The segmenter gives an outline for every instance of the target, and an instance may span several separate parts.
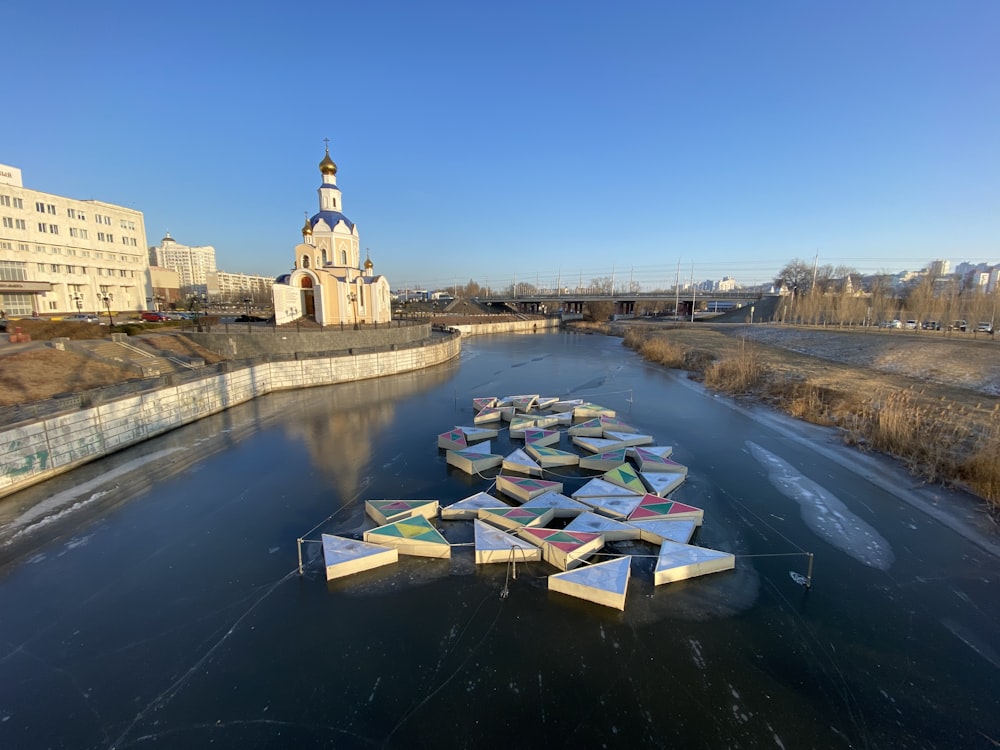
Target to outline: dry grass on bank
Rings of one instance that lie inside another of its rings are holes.
[[[1000,512],[1000,405],[986,406],[958,402],[911,387],[896,387],[894,380],[878,373],[855,373],[853,379],[829,371],[836,366],[828,363],[813,369],[801,366],[800,355],[738,339],[725,341],[726,337],[703,329],[696,341],[690,331],[657,331],[630,329],[624,331],[624,344],[634,349],[646,360],[677,369],[686,369],[709,388],[734,395],[759,399],[795,417],[816,424],[842,428],[845,441],[860,448],[882,452],[900,459],[915,474],[931,482],[960,484],[985,499],[995,514]],[[703,340],[707,348],[698,348]]]
[[[75,353],[46,348],[5,355],[0,363],[0,407],[41,400],[60,394],[71,393],[120,383],[128,377],[121,368],[88,359]]]

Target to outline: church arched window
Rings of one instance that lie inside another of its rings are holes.
[[[308,268],[310,267],[310,263],[309,256],[304,254],[302,257],[302,268]]]
[[[327,252],[325,246],[322,250],[322,263],[325,267],[328,261]]]
[[[340,253],[341,258],[340,259],[340,265],[345,266],[347,265],[347,255],[345,250],[341,250]]]

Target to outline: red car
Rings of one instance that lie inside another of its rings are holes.
[[[160,322],[168,320],[168,318],[166,314],[160,312],[150,311],[141,312],[141,320],[148,322]]]

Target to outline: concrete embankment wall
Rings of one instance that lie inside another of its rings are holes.
[[[431,322],[407,322],[403,324],[376,326],[366,325],[355,331],[349,325],[343,330],[335,326],[328,326],[324,331],[312,330],[296,331],[290,327],[272,328],[258,327],[249,332],[239,324],[231,324],[224,329],[215,325],[210,332],[186,332],[185,335],[199,345],[227,358],[242,359],[270,355],[299,355],[309,353],[321,353],[371,347],[407,346],[427,339],[431,333]]]
[[[544,319],[533,319],[521,321],[512,321],[493,323],[480,323],[469,325],[451,325],[447,327],[460,331],[463,336],[491,334],[531,332],[546,330],[558,329],[561,321],[557,318],[546,318]]]
[[[288,358],[278,361],[260,361],[245,365],[227,363],[223,370],[183,384],[158,388],[72,411],[0,429],[0,497],[186,424],[274,391],[332,384],[385,376],[421,369],[448,361],[460,354],[461,344],[459,335],[437,336],[423,342],[356,353],[341,353],[329,356]]]

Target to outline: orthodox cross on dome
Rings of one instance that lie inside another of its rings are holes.
[[[330,139],[327,137],[323,139],[323,140],[325,144],[325,148],[328,152],[329,148],[329,143]]]

